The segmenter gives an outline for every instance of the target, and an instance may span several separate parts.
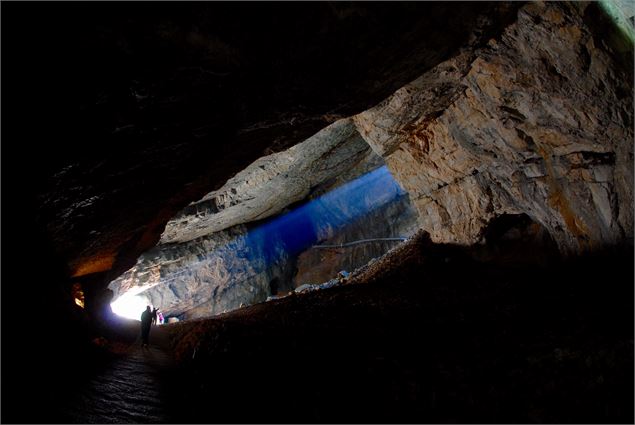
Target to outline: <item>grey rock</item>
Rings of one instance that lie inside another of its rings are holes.
[[[501,38],[476,51],[468,50],[432,69],[379,105],[354,117],[360,133],[374,150],[384,157],[392,173],[409,194],[419,213],[419,225],[431,234],[434,241],[472,244],[481,240],[483,229],[497,215],[525,213],[546,228],[565,254],[599,248],[625,240],[633,231],[633,90],[629,76],[616,74],[616,65],[605,45],[598,46],[583,18],[586,4],[528,3],[519,10],[517,21],[506,29]]]
[[[192,204],[167,223],[161,238],[160,244],[184,242],[226,229],[235,225],[263,219],[279,213],[290,204],[305,199],[315,187],[350,170],[373,154],[367,145],[357,132],[352,120],[344,119],[335,122],[305,141],[285,151],[260,158],[228,181],[222,188],[206,195],[200,200]]]

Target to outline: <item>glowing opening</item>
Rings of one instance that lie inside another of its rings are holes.
[[[111,308],[114,313],[122,317],[140,321],[140,316],[149,304],[147,297],[129,292],[124,294],[116,300],[111,303]]]
[[[84,299],[84,294],[82,290],[81,286],[79,283],[75,283],[72,288],[72,295],[74,299],[75,304],[82,308],[85,308]]]

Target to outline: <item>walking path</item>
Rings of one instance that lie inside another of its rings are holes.
[[[126,354],[117,359],[98,375],[90,379],[73,399],[67,411],[71,420],[78,423],[173,423],[168,394],[170,378],[173,362],[169,349],[167,332],[162,327],[152,326],[149,348],[141,348],[139,341],[129,347]]]

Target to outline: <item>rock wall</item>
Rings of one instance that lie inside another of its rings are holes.
[[[186,319],[209,316],[237,308],[243,303],[247,304],[262,301],[270,294],[270,283],[274,278],[281,282],[290,282],[294,268],[293,259],[288,257],[281,239],[273,235],[268,241],[257,241],[258,236],[250,235],[246,226],[236,226],[229,229],[185,243],[158,247],[142,255],[135,266],[123,275],[111,283],[110,287],[116,289],[115,298],[130,290],[144,294],[150,303],[161,308],[166,315],[176,315]]]
[[[366,237],[407,236],[414,232],[416,214],[405,193],[397,186],[384,168],[371,173],[371,184],[359,186],[359,179],[352,182],[351,194],[346,186],[344,192],[333,197],[332,192],[317,198],[289,213],[264,222],[248,225],[240,225],[186,242],[160,245],[142,255],[135,266],[110,284],[117,298],[123,294],[141,295],[150,303],[161,308],[166,315],[177,315],[182,319],[205,317],[265,300],[269,295],[287,292],[295,287],[294,280],[299,255],[302,260],[301,277],[312,277],[327,280],[341,268],[352,269],[361,265],[370,258],[384,254],[391,245],[383,244],[360,247],[331,256],[329,262],[316,267],[322,274],[309,271],[322,260],[301,253],[319,241],[326,242]]]
[[[227,181],[223,187],[206,195],[200,200],[189,205],[168,222],[160,240],[161,244],[185,242],[240,224],[264,219],[280,212],[289,205],[307,198],[315,188],[349,171],[369,156],[375,156],[357,132],[354,124],[351,119],[342,119],[330,125],[305,141],[285,151],[262,157]]]
[[[295,283],[315,283],[331,278],[340,268],[353,268],[385,251],[386,247],[358,247],[340,255],[311,249],[296,259],[310,239],[336,243],[358,238],[395,236],[418,226],[429,232],[434,241],[470,245],[486,240],[488,226],[500,216],[525,216],[540,230],[532,240],[553,240],[561,253],[570,254],[633,241],[633,121],[632,72],[620,62],[624,51],[615,54],[593,24],[598,7],[592,3],[528,3],[517,10],[517,19],[498,36],[483,44],[483,33],[477,30],[458,54],[432,68],[376,106],[357,115],[334,122],[297,146],[259,159],[220,188],[188,206],[168,222],[159,245],[141,257],[136,266],[112,284],[120,291],[146,289],[153,302],[172,312],[187,312],[188,317],[201,317],[264,299],[269,293],[290,289],[296,269]],[[359,194],[336,201],[337,213],[323,208],[322,218],[310,226],[313,232],[299,251],[290,249],[282,234],[254,243],[252,232],[257,226],[292,209],[295,204],[315,198],[381,165],[384,161],[402,188]],[[359,209],[348,204],[360,203],[373,210],[361,218]],[[391,198],[403,188],[409,194],[400,203]],[[419,215],[414,226],[410,201]],[[339,221],[335,227],[327,222],[326,216]]]
[[[304,252],[297,258],[297,272],[294,278],[294,286],[299,286],[303,284],[319,284],[335,277],[340,270],[352,271],[362,266],[372,259],[380,257],[400,242],[396,241],[374,241],[372,242],[340,248],[332,248],[324,249],[315,247]],[[333,245],[344,244],[365,239],[384,238],[409,237],[415,233],[418,227],[417,219],[418,215],[408,196],[404,194],[394,201],[371,212],[335,233],[325,234],[321,239],[321,245]]]
[[[419,213],[421,227],[430,232],[434,241],[470,244],[479,241],[488,222],[498,215],[524,213],[547,229],[563,252],[570,253],[620,243],[633,237],[633,81],[616,63],[610,48],[587,25],[590,5],[583,3],[541,2],[527,4],[518,11],[518,20],[504,31],[500,38],[493,39],[482,49],[467,49],[456,57],[441,64],[399,90],[384,102],[354,118],[359,131],[375,152],[384,157],[392,173],[408,192]]]
[[[351,119],[339,121],[289,150],[262,158],[228,181],[225,186],[186,208],[168,224],[161,244],[141,255],[136,265],[110,284],[115,299],[126,293],[142,295],[150,303],[161,308],[168,315],[177,315],[187,319],[207,316],[265,300],[269,295],[292,290],[298,255],[316,242],[334,238],[344,229],[367,228],[381,235],[406,222],[412,228],[415,215],[407,196],[390,175],[383,162],[360,137]],[[345,255],[330,263],[335,268],[350,267]],[[355,258],[367,257],[370,253],[362,249]]]

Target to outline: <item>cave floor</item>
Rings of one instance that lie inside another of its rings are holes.
[[[510,423],[633,423],[633,248],[624,253],[613,252],[542,265],[513,260],[478,262],[461,248],[416,242],[384,257],[348,285],[251,306],[214,319],[170,325],[179,373],[187,382],[179,396],[191,406],[179,413],[182,422]]]
[[[134,340],[139,322],[132,322],[118,331],[128,342],[108,345],[117,354],[79,387],[64,415],[69,422],[100,423],[318,423],[633,423],[633,251],[618,255],[611,253],[547,265],[477,262],[459,248],[414,242],[381,259],[346,285],[294,296],[237,310],[218,317],[152,328],[150,351],[144,353]]]
[[[63,400],[58,407],[62,420],[69,423],[166,423],[175,422],[174,408],[170,401],[169,393],[172,389],[170,384],[174,378],[174,362],[167,332],[164,327],[152,326],[149,347],[141,347],[139,336],[139,322],[124,320],[119,320],[117,327],[111,331],[111,339],[106,347],[110,353],[107,360],[103,359],[99,368],[89,372],[79,384],[75,386]]]

